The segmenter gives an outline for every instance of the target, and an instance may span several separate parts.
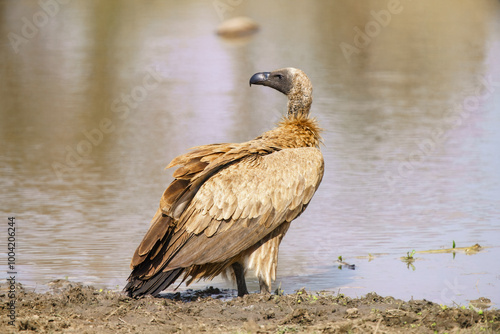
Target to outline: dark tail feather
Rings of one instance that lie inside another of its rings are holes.
[[[135,298],[150,294],[151,295],[156,296],[162,291],[172,284],[183,272],[185,268],[179,268],[164,272],[160,272],[155,275],[149,279],[145,280],[140,279],[135,277],[129,277],[129,283],[125,286],[124,291],[131,297]]]

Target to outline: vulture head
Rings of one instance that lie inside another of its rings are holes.
[[[288,98],[288,116],[302,114],[308,115],[312,101],[312,85],[309,79],[303,71],[295,68],[284,68],[269,72],[260,72],[253,75],[250,79],[250,86],[253,84],[267,86],[275,89],[286,95]]]

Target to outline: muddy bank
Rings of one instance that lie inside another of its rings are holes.
[[[241,298],[233,297],[234,291],[209,288],[205,290],[171,294],[167,294],[165,298],[146,298],[135,300],[113,291],[101,290],[71,282],[57,282],[50,293],[34,293],[20,287],[16,290],[15,326],[8,325],[9,299],[4,290],[0,292],[1,306],[0,333],[58,332],[71,333],[156,333],[161,332],[198,333],[202,332],[217,333],[387,333],[500,333],[500,310],[484,310],[474,307],[447,307],[423,300],[404,301],[371,293],[361,298],[355,299],[339,295],[317,293],[310,294],[303,290],[291,295],[282,296],[253,294]]]

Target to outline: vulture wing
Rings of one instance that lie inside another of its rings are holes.
[[[324,166],[322,155],[318,148],[307,147],[301,148],[285,149],[268,154],[248,154],[241,156],[236,155],[228,160],[228,151],[203,157],[182,160],[182,155],[175,164],[187,164],[175,171],[181,178],[174,180],[187,182],[169,202],[164,208],[159,209],[148,232],[135,254],[131,265],[134,269],[133,276],[148,279],[160,272],[173,272],[177,275],[173,280],[180,275],[179,268],[188,268],[194,265],[225,262],[251,247],[284,222],[290,222],[302,213],[314,194],[323,176]],[[190,175],[189,161],[197,161],[193,166],[190,180],[182,180],[182,175]]]

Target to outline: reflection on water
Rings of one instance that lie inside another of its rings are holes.
[[[100,1],[71,2],[43,9],[36,1],[0,2],[2,45],[0,131],[2,146],[1,172],[3,216],[17,216],[19,280],[30,287],[45,285],[49,280],[63,277],[105,287],[122,286],[129,272],[128,262],[158,204],[159,197],[170,180],[171,171],[161,171],[171,159],[193,145],[249,140],[271,127],[282,115],[286,99],[272,90],[247,88],[251,74],[286,66],[300,67],[309,75],[315,86],[313,112],[324,129],[325,178],[307,211],[292,226],[282,244],[277,284],[289,292],[304,286],[309,290],[328,289],[358,296],[370,291],[402,298],[424,298],[443,303],[463,303],[483,295],[500,305],[498,266],[500,247],[500,157],[499,153],[500,95],[500,5],[494,0],[449,2],[401,1],[400,7],[388,9],[386,1],[315,3],[247,1],[220,14],[209,0],[184,3],[173,1]],[[223,40],[213,33],[220,19],[244,14],[261,23],[260,33],[242,40]],[[489,247],[477,255],[419,254],[414,271],[398,259],[409,251],[451,247],[453,239],[459,248],[477,243]],[[356,265],[356,270],[339,270],[335,262],[339,255]],[[252,279],[250,288],[258,289]],[[374,258],[356,258],[372,254]]]

